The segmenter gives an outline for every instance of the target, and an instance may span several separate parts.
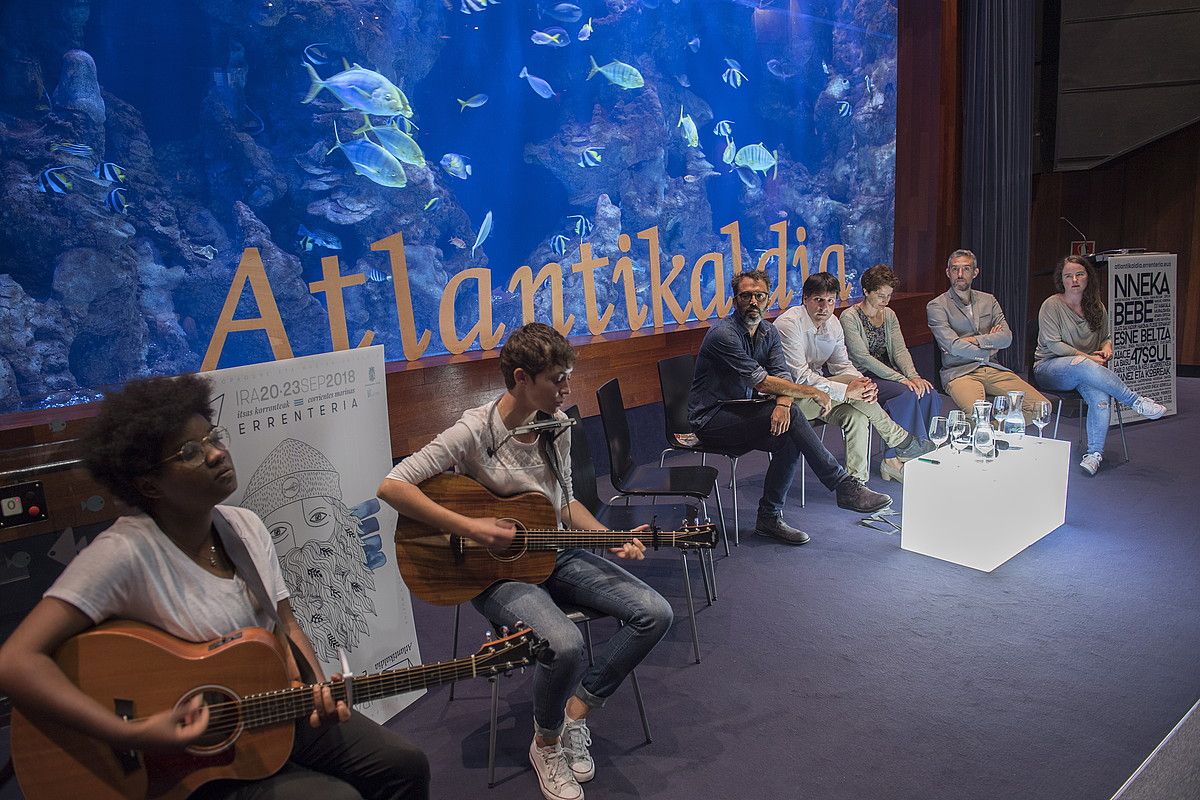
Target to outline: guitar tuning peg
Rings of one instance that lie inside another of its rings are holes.
[[[485,630],[484,637],[486,641],[492,641],[494,638],[494,633],[490,630]]]
[[[502,626],[501,629],[501,636],[503,637],[508,635],[509,631],[509,630],[508,626]]]

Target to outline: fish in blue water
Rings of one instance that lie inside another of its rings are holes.
[[[700,37],[697,35],[693,35],[693,37],[687,41],[687,45],[693,53],[697,53],[699,51],[701,43]]]
[[[469,15],[474,12],[481,12],[486,10],[489,0],[461,0],[460,7],[461,13]]]
[[[472,173],[472,168],[469,158],[456,153],[446,153],[439,162],[442,168],[449,174],[459,179],[466,180]]]
[[[741,148],[737,153],[733,163],[738,167],[745,167],[754,172],[762,172],[764,176],[774,167],[776,178],[778,171],[778,150],[773,153],[767,150],[762,142]]]
[[[733,88],[739,88],[743,81],[748,81],[748,79],[742,71],[741,65],[736,60],[725,58],[728,67],[722,75],[722,80]]]
[[[341,143],[336,124],[334,126],[336,145],[325,154],[330,155],[336,150],[341,150],[354,168],[356,174],[362,175],[380,185],[396,188],[403,188],[407,183],[407,177],[400,162],[382,146],[365,138],[345,143]]]
[[[570,42],[565,39],[565,31],[561,28],[557,28],[555,32],[534,30],[530,37],[533,44],[546,46],[550,45],[559,47],[564,46]]]
[[[538,8],[539,16],[544,14],[562,22],[571,23],[578,21],[582,16],[582,11],[579,6],[569,3],[558,3],[550,7],[539,4]]]
[[[573,215],[568,217],[569,220],[576,220],[573,227],[576,235],[580,237],[581,241],[589,235],[593,228],[593,223],[584,216],[580,215]]]
[[[55,142],[50,148],[50,152],[59,152],[74,156],[85,158],[90,158],[94,156],[94,149],[88,145],[79,143]]]
[[[38,177],[38,191],[50,194],[65,193],[75,187],[70,175],[70,168],[66,166],[59,166],[46,169]]]
[[[409,118],[398,115],[396,115],[389,120],[389,124],[396,125],[398,124],[405,132],[411,135],[413,131],[420,131],[419,127]]]
[[[364,124],[352,133],[359,134],[369,131],[376,139],[380,145],[399,161],[421,167],[425,166],[425,159],[421,149],[414,139],[394,124],[378,127],[372,124],[369,116],[364,115]]]
[[[602,161],[602,155],[601,151],[605,149],[603,146],[591,146],[584,149],[581,153],[577,163],[579,166],[587,168],[596,167],[600,166]]]
[[[441,208],[442,202],[441,197],[432,197],[425,205],[423,209],[426,212],[435,212]]]
[[[661,0],[641,0],[642,6],[649,9],[658,9],[661,3]]]
[[[554,253],[561,257],[566,253],[570,240],[565,235],[557,234],[550,241],[551,247]]]
[[[313,43],[304,48],[304,58],[312,64],[316,66],[322,66],[331,63],[334,59],[333,55],[328,49],[329,43]]]
[[[837,103],[837,112],[840,117],[849,117],[853,111],[850,103],[844,100]]]
[[[475,241],[471,249],[471,257],[473,257],[477,248],[479,248],[491,233],[493,225],[493,216],[491,211],[487,211],[479,230]]]
[[[827,75],[831,74],[831,69],[827,62],[822,59],[821,66],[823,73]]]
[[[736,145],[733,139],[731,137],[727,139],[727,143],[722,156],[722,161],[727,164],[733,164],[735,160],[737,149]]]
[[[477,93],[466,100],[456,99],[460,106],[460,113],[469,107],[474,108],[478,108],[487,103],[489,99],[488,95],[481,93]]]
[[[690,79],[687,74],[681,74],[674,77],[679,84],[679,85],[685,88],[690,88],[691,84]]]
[[[680,117],[678,122],[677,127],[682,129],[682,134],[688,147],[699,147],[698,130],[691,116],[685,114],[683,105],[681,105]]]
[[[527,68],[523,66],[518,76],[520,78],[525,78],[535,93],[544,98],[548,99],[554,96],[554,91],[548,82],[539,77],[533,75],[528,72]]]
[[[632,66],[618,60],[614,60],[601,67],[594,58],[589,56],[591,67],[587,79],[589,80],[598,73],[603,75],[612,83],[626,90],[644,87],[644,79],[640,72]]]
[[[734,170],[742,183],[750,190],[756,190],[760,188],[760,180],[755,172],[745,167],[738,167]]]
[[[730,120],[721,120],[715,125],[713,132],[714,135],[722,136],[727,138],[732,135],[732,126],[733,122]]]
[[[778,78],[783,79],[788,79],[795,76],[797,72],[786,66],[780,59],[769,59],[766,63],[767,68],[769,73]]]
[[[342,244],[339,238],[334,234],[318,229],[310,229],[303,224],[299,224],[296,234],[300,237],[298,244],[305,252],[310,252],[315,246],[330,250],[342,250]]]
[[[377,266],[370,266],[367,271],[366,276],[370,282],[389,282],[393,280],[392,273]]]
[[[589,17],[588,21],[583,25],[578,33],[577,37],[579,41],[585,41],[589,40],[593,32],[592,18]]]
[[[106,198],[106,206],[112,211],[123,214],[127,213],[128,202],[126,195],[126,189],[122,187],[111,189]]]
[[[210,244],[211,245],[197,246],[191,248],[192,252],[197,255],[210,261],[214,259],[218,252],[216,248]]]
[[[873,94],[875,90],[875,86],[872,78],[869,74],[864,76],[865,80],[865,87],[868,94]]]
[[[568,46],[571,40],[567,31],[561,27],[556,26],[552,27],[548,27],[542,32],[553,38],[547,45],[559,48]]]
[[[328,90],[343,104],[344,110],[353,109],[377,116],[388,116],[399,115],[410,118],[413,112],[408,99],[402,91],[384,76],[377,72],[363,68],[356,64],[326,80],[322,80],[310,63],[302,62],[312,81],[309,90],[301,103],[311,103],[323,88]]]
[[[127,177],[126,173],[122,167],[112,162],[103,162],[94,169],[94,175],[104,181],[125,183]]]

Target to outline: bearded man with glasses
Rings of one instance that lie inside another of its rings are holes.
[[[733,313],[710,327],[698,353],[688,409],[690,425],[702,444],[714,447],[748,447],[772,453],[757,511],[756,533],[799,546],[811,540],[807,534],[783,520],[784,505],[801,456],[807,460],[815,475],[827,489],[835,491],[838,506],[860,513],[873,513],[890,505],[891,498],[868,488],[841,466],[823,444],[802,412],[794,404],[794,399],[811,399],[827,415],[833,406],[830,396],[820,388],[792,383],[779,332],[763,315],[770,301],[770,279],[762,269],[734,275],[730,285],[735,299]]]

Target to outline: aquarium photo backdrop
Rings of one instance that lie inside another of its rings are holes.
[[[896,8],[879,0],[542,0],[5,0],[0,15],[0,412],[93,401],[102,389],[137,376],[211,369],[380,343],[391,361],[498,347],[507,330],[536,318],[573,337],[653,327],[727,314],[731,274],[761,265],[777,282],[775,303],[789,305],[807,273],[824,269],[842,278],[846,298],[858,293],[857,274],[893,254]]]

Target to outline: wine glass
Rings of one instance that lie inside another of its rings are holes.
[[[1010,406],[1010,398],[1006,395],[999,395],[994,398],[993,403],[993,416],[998,428],[1002,425],[1003,419],[1007,416]]]
[[[929,438],[934,444],[938,448],[942,447],[947,441],[949,437],[949,429],[947,417],[941,416],[936,416],[931,419],[929,430]]]
[[[950,412],[947,416],[950,446],[956,453],[961,452],[965,448],[963,440],[969,429],[966,418],[965,413],[960,410],[956,409]]]
[[[1033,415],[1032,422],[1039,430],[1039,438],[1044,437],[1044,429],[1048,423],[1052,408],[1050,401],[1042,400],[1035,403],[1033,409]]]

